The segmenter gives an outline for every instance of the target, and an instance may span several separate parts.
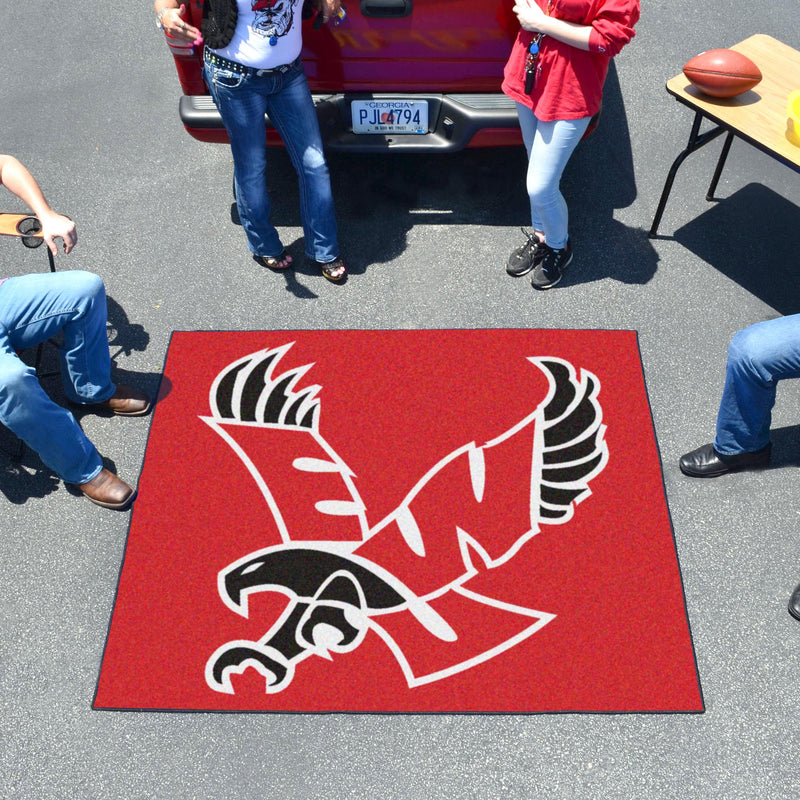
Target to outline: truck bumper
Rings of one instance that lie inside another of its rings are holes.
[[[325,149],[332,152],[343,151],[364,153],[389,150],[401,152],[434,152],[457,151],[469,147],[514,145],[522,143],[515,103],[503,94],[382,94],[312,94],[318,114]],[[429,128],[426,134],[355,134],[352,130],[350,106],[352,100],[393,100],[400,97],[404,100],[426,100],[429,108]],[[210,95],[183,95],[179,107],[180,117],[187,131],[196,139],[208,142],[226,142],[227,135],[218,111]],[[275,132],[267,117],[268,141]]]

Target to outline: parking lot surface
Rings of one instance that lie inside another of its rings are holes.
[[[618,58],[608,79],[602,126],[574,155],[564,179],[577,255],[561,286],[544,293],[504,274],[505,260],[527,222],[522,149],[466,152],[447,156],[331,156],[330,165],[349,280],[339,287],[304,269],[290,276],[270,274],[250,258],[241,228],[231,223],[231,161],[228,147],[194,142],[179,125],[176,73],[148,2],[96,6],[64,2],[6,5],[0,30],[2,150],[29,166],[54,207],[78,221],[79,245],[58,264],[100,273],[108,289],[115,377],[156,391],[171,331],[333,328],[585,328],[637,330],[706,708],[698,715],[323,716],[98,712],[91,708],[131,513],[112,513],[73,495],[29,454],[20,468],[0,456],[0,798],[33,800],[77,798],[201,798],[266,795],[287,800],[363,798],[563,798],[573,800],[615,798],[794,798],[799,794],[798,737],[800,625],[785,611],[789,594],[800,578],[798,498],[800,454],[800,384],[782,384],[773,416],[774,467],[766,471],[695,482],[679,474],[677,459],[713,436],[727,345],[734,332],[754,322],[800,311],[797,274],[800,189],[798,175],[740,142],[734,144],[714,202],[704,200],[721,141],[689,157],[679,173],[657,240],[647,235],[667,170],[688,139],[692,114],[669,97],[663,86],[692,55],[764,32],[800,49],[800,26],[794,2],[691,4],[677,0],[645,3],[636,39]],[[122,477],[135,482],[141,468],[150,421],[85,416],[81,425]],[[278,225],[288,245],[301,238],[295,181],[284,153],[275,152],[269,173]],[[44,254],[1,242],[0,275],[46,269]],[[3,210],[21,208],[6,192]]]

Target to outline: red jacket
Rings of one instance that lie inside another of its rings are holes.
[[[528,49],[534,34],[524,30],[520,30],[505,68],[502,91],[511,98],[531,108],[539,120],[577,119],[594,115],[600,109],[603,86],[610,61],[635,34],[634,27],[639,18],[640,0],[554,0],[550,15],[566,21],[592,26],[587,52],[546,36],[541,41],[538,65],[541,69],[531,94],[527,96],[524,91],[525,75],[524,67]],[[537,4],[546,10],[548,0],[536,0]]]

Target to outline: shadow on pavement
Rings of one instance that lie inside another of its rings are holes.
[[[628,120],[617,73],[612,60],[605,85],[601,120],[597,130],[578,147],[566,169],[561,188],[569,206],[571,235],[575,252],[575,269],[568,272],[563,284],[586,283],[608,278],[629,284],[647,284],[655,275],[659,258],[645,229],[629,227],[614,219],[614,210],[629,207],[638,196]]]
[[[0,455],[0,493],[10,502],[16,505],[21,505],[33,498],[42,498],[59,489],[60,479],[40,463],[38,458],[26,449],[22,462],[16,462],[6,455],[5,448],[13,445],[10,441],[11,434],[4,429],[0,429],[0,447],[3,451]]]
[[[800,425],[793,425],[780,428],[775,428],[770,431],[770,436],[773,446],[771,464],[771,468],[788,467],[800,467]]]
[[[800,313],[800,284],[797,279],[800,220],[800,208],[761,184],[751,183],[726,198],[714,201],[710,209],[676,231],[673,238],[690,251],[783,315]]]

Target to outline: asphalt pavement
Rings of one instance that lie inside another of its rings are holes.
[[[688,138],[692,114],[668,96],[663,86],[692,55],[764,32],[800,49],[800,19],[794,2],[698,4],[673,0],[645,3],[636,40],[619,57],[608,81],[602,128],[575,153],[564,179],[577,255],[561,286],[543,293],[505,275],[504,264],[527,220],[521,148],[442,156],[336,156],[330,158],[343,252],[352,272],[345,286],[334,286],[304,268],[291,276],[269,274],[249,257],[242,230],[232,223],[230,149],[191,140],[179,123],[177,76],[148,2],[89,6],[66,0],[5,5],[0,33],[2,150],[29,166],[54,207],[78,222],[79,245],[58,264],[100,273],[108,289],[115,377],[155,391],[172,330],[223,329],[513,327],[635,329],[638,334],[706,708],[698,715],[322,716],[97,712],[91,708],[131,513],[111,513],[77,497],[29,455],[20,467],[0,458],[0,799],[277,797],[286,800],[365,798],[403,799],[586,798],[793,798],[799,796],[798,739],[800,625],[785,611],[789,593],[799,580],[800,384],[782,384],[773,416],[774,468],[699,482],[680,475],[678,457],[712,438],[728,342],[735,331],[757,321],[800,311],[797,280],[800,185],[797,174],[739,141],[734,144],[714,202],[704,200],[721,142],[689,157],[680,171],[656,241],[646,236],[668,168]],[[149,421],[85,416],[81,425],[122,477],[135,482],[141,469]],[[276,152],[269,168],[277,221],[287,245],[301,238],[296,190],[284,153]],[[44,254],[2,242],[0,275],[46,269]],[[22,208],[7,193],[3,210]]]

